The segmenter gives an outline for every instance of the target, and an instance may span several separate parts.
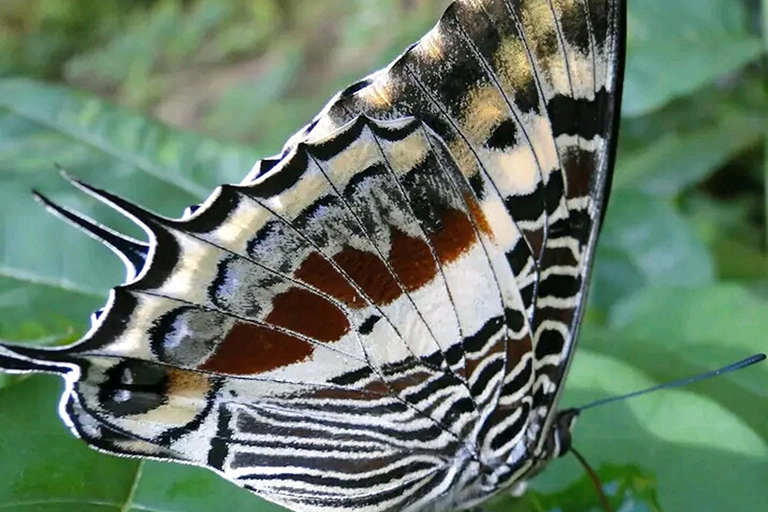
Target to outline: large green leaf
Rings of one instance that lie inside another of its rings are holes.
[[[51,378],[36,377],[11,387],[0,389],[0,493],[2,508],[12,511],[104,510],[103,504],[112,504],[112,510],[120,510],[118,503],[125,503],[137,474],[140,462],[103,457],[68,434],[53,413],[61,385]]]
[[[697,236],[690,222],[677,211],[668,201],[637,192],[618,190],[612,194],[597,253],[597,265],[592,278],[592,298],[594,305],[606,310],[617,300],[647,286],[658,284],[689,286],[711,283],[714,279],[714,264],[706,246]]]
[[[759,511],[768,498],[768,489],[762,484],[768,477],[768,364],[763,364],[691,386],[682,391],[665,390],[624,403],[607,405],[585,412],[576,428],[575,445],[588,454],[593,464],[632,462],[656,474],[662,510],[738,510]],[[768,348],[768,299],[731,283],[695,287],[650,287],[615,304],[602,327],[587,322],[583,329],[581,343],[566,390],[566,403],[581,405],[599,396],[614,396],[717,368]],[[560,479],[569,480],[564,469],[544,475],[544,481],[554,485]]]
[[[662,2],[656,1],[630,1],[628,19],[629,29],[623,111],[625,115],[636,116],[655,110],[674,98],[687,94],[702,87],[717,78],[737,70],[760,55],[763,47],[758,36],[750,34],[747,18],[746,2],[731,0],[667,0]]]
[[[662,392],[622,403],[608,405],[584,412],[575,427],[573,443],[593,466],[633,464],[655,475],[661,511],[711,511],[734,510],[756,512],[764,510],[764,504],[768,502],[768,488],[764,485],[768,474],[768,444],[743,418],[709,398],[684,390]],[[641,373],[634,365],[610,356],[600,355],[583,346],[577,353],[566,389],[564,405],[582,405],[596,398],[620,394],[646,388],[679,376],[683,370],[665,366],[668,371],[657,371],[653,374]],[[562,488],[583,472],[570,455],[554,464],[533,482],[537,489],[548,492]],[[758,367],[744,371],[742,378],[747,379],[759,372]],[[752,406],[766,408],[765,399]],[[624,345],[624,339],[613,339],[615,345]],[[738,401],[744,397],[733,396],[731,401]]]
[[[673,196],[705,179],[735,156],[762,143],[765,131],[763,107],[767,101],[762,79],[754,79],[733,90],[725,91],[712,87],[677,101],[650,115],[626,120],[622,123],[621,143],[613,185],[614,190],[640,190],[656,196]]]
[[[735,285],[720,284],[714,286],[685,288],[665,287],[649,288],[621,302],[612,309],[606,331],[585,330],[584,337],[590,348],[630,362],[650,375],[661,380],[670,380],[674,377],[698,373],[768,349],[768,300]],[[762,364],[756,368],[734,374],[725,379],[719,379],[698,385],[695,389],[738,415],[768,443],[768,364]]]

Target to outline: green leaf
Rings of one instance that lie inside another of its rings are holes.
[[[258,155],[244,148],[229,146],[195,135],[169,129],[160,124],[109,105],[93,96],[61,87],[47,85],[23,79],[0,80],[0,110],[3,133],[3,151],[0,163],[5,171],[19,175],[52,171],[52,161],[72,171],[78,170],[87,175],[108,177],[107,183],[127,186],[128,190],[149,193],[159,199],[162,192],[154,191],[164,185],[163,195],[171,193],[171,212],[191,201],[203,199],[220,183],[240,180]],[[134,182],[139,175],[146,183],[141,186]]]
[[[228,510],[235,511],[244,510],[256,512],[286,512],[284,508],[259,498],[244,489],[239,488],[209,470],[176,464],[146,461],[140,479],[133,497],[131,511],[138,512],[149,510],[168,512],[207,512],[217,510]]]
[[[611,196],[606,219],[597,253],[597,263],[592,279],[592,298],[594,305],[606,309],[619,299],[629,295],[646,286],[663,283],[668,285],[691,286],[711,283],[714,279],[714,263],[705,244],[697,236],[692,225],[665,201],[641,193],[626,191],[616,191]]]
[[[669,0],[664,2],[641,1],[629,2],[627,54],[628,58],[624,92],[623,114],[630,117],[644,114],[657,109],[674,98],[685,95],[702,87],[717,78],[738,70],[761,55],[762,47],[759,37],[748,32],[746,3],[729,0]]]
[[[616,305],[610,314],[607,330],[602,332],[586,327],[583,338],[590,349],[628,361],[662,382],[716,368],[756,353],[765,351],[768,346],[768,300],[735,285],[720,284],[706,287],[676,288],[660,287],[650,288]],[[736,413],[768,443],[768,364],[764,363],[756,367],[696,385],[694,390]]]
[[[678,511],[723,510],[761,511],[768,500],[768,487],[764,486],[768,464],[768,444],[742,417],[705,396],[700,396],[688,390],[665,390],[648,396],[585,411],[575,425],[573,443],[593,466],[632,464],[656,476],[660,510]],[[668,368],[657,376],[638,371],[629,358],[621,359],[595,353],[591,343],[587,349],[584,345],[577,351],[562,406],[583,405],[599,397],[613,396],[649,387],[681,376],[679,368]],[[554,462],[534,483],[537,489],[547,493],[562,489],[584,472],[571,455]],[[732,396],[731,401],[743,400],[757,408],[766,408],[765,401],[751,402],[749,397]],[[632,345],[621,339],[613,339],[615,345]],[[643,348],[635,344],[636,351],[642,352]]]
[[[11,512],[34,511],[119,510],[119,503],[124,503],[130,493],[134,477],[139,466],[139,461],[105,457],[90,449],[68,433],[55,415],[56,401],[61,389],[61,383],[52,378],[38,376],[0,390],[0,495],[3,509]]]
[[[517,512],[582,512],[602,509],[594,483],[589,475],[585,474],[562,491],[546,494],[531,489],[519,498],[504,496],[482,507],[484,511],[491,512],[507,512],[513,510]],[[612,466],[608,465],[596,470],[602,489],[612,509],[624,512],[661,512],[658,502],[655,478],[632,466]]]
[[[697,226],[703,240],[709,245],[717,263],[718,275],[725,280],[763,280],[768,278],[768,265],[763,247],[762,227],[750,221],[755,211],[760,211],[762,197],[742,197],[729,201],[714,201],[709,197],[699,193],[686,194],[685,206],[688,213]]]
[[[707,90],[677,102],[651,115],[627,120],[623,125],[620,150],[612,189],[639,190],[654,195],[671,197],[709,177],[713,172],[740,153],[761,143],[765,132],[765,124],[761,109],[766,100],[761,84],[751,83],[747,86],[728,93],[715,90]],[[743,101],[749,92],[757,92],[758,100],[753,104]]]

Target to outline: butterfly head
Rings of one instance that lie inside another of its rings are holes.
[[[554,419],[548,432],[541,439],[537,449],[534,450],[531,458],[532,465],[528,471],[524,474],[523,479],[528,480],[532,478],[543,470],[549,462],[556,458],[564,456],[571,450],[572,444],[572,433],[577,419],[581,411],[578,409],[567,409],[558,412]]]
[[[555,458],[563,456],[570,450],[572,442],[572,430],[578,417],[580,410],[576,409],[568,409],[559,412],[554,420],[550,431],[547,436],[543,446],[545,460],[549,460]]]

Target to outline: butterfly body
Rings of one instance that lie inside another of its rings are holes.
[[[438,512],[469,508],[528,479],[568,448],[574,412],[555,412],[583,310],[587,281],[611,172],[620,95],[624,5],[618,0],[464,0],[453,3],[435,28],[389,67],[338,94],[314,120],[288,142],[280,156],[260,161],[239,185],[221,185],[206,202],[177,219],[163,218],[109,193],[73,180],[76,186],[128,216],[144,229],[148,242],[129,239],[48,201],[48,207],[112,247],[127,265],[127,282],[113,289],[108,302],[82,340],[68,347],[50,350],[0,345],[0,366],[12,371],[54,371],[67,379],[60,413],[74,433],[96,448],[115,454],[174,460],[207,467],[262,496],[297,511]]]

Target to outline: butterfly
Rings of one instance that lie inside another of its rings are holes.
[[[623,66],[626,3],[620,0],[456,0],[432,30],[389,66],[338,93],[315,119],[288,141],[280,155],[260,161],[239,185],[222,185],[202,204],[189,208],[179,220],[162,217],[104,190],[70,178],[77,188],[119,211],[145,230],[146,241],[133,239],[39,196],[49,209],[109,246],[126,263],[127,281],[114,288],[83,339],[59,349],[0,344],[0,368],[15,372],[54,372],[67,381],[59,413],[72,432],[93,447],[114,454],[178,461],[208,468],[263,497],[295,511],[442,511],[471,508],[498,493],[519,486],[569,449],[575,411],[556,408],[577,338],[595,245],[607,200],[616,145]]]

